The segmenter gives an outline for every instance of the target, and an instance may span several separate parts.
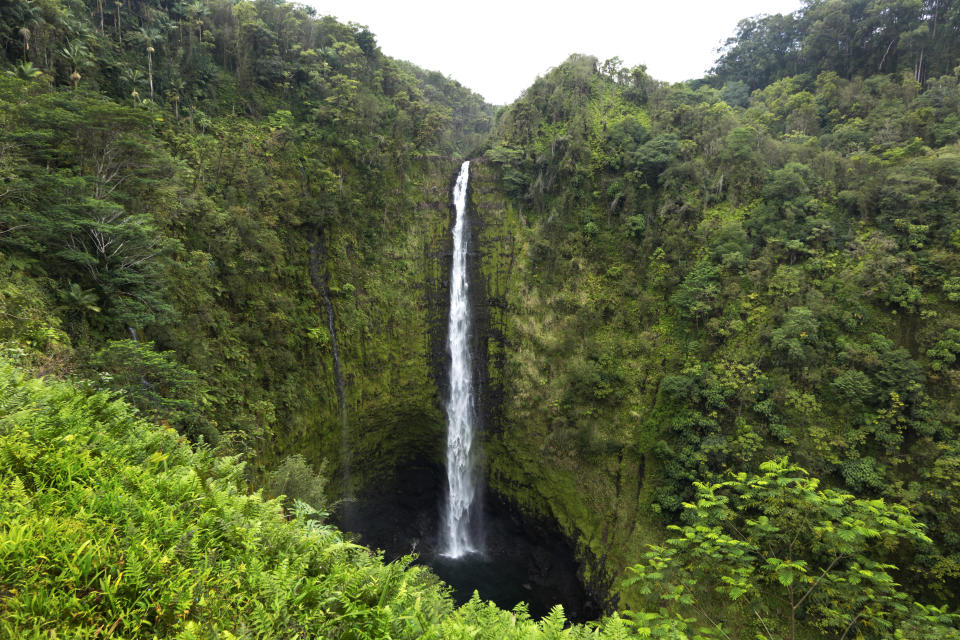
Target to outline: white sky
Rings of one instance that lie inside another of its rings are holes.
[[[618,55],[627,67],[645,63],[652,77],[672,82],[701,77],[714,63],[717,47],[733,33],[738,20],[762,13],[773,14],[793,11],[801,7],[801,0],[557,0],[473,0],[299,0],[316,8],[321,15],[332,15],[343,21],[367,25],[376,37],[382,51],[391,57],[408,60],[426,69],[439,71],[484,96],[489,103],[509,104],[540,75],[562,62],[570,53],[586,53],[604,60]]]

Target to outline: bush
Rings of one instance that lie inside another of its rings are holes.
[[[298,500],[303,501],[319,511],[323,511],[326,504],[324,491],[326,483],[326,479],[324,475],[325,463],[321,465],[321,469],[318,473],[307,463],[302,455],[296,454],[284,459],[282,463],[274,470],[268,473],[265,484],[266,491],[273,496],[285,496],[284,502],[288,507]]]

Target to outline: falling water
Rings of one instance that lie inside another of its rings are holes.
[[[449,398],[446,407],[448,422],[446,462],[447,466],[448,492],[444,525],[442,555],[455,559],[479,550],[471,531],[471,514],[476,491],[473,444],[475,423],[473,391],[473,376],[469,346],[470,330],[470,316],[466,262],[469,236],[465,216],[469,167],[469,160],[462,164],[453,192],[456,218],[453,234],[454,243],[450,285],[450,309],[448,339],[448,348],[451,358],[449,377]]]
[[[309,249],[310,263],[310,277],[315,289],[320,295],[323,301],[327,319],[333,365],[334,382],[341,428],[341,465],[344,503],[341,510],[348,511],[354,498],[351,475],[352,453],[345,401],[345,383],[341,364],[334,311],[329,294],[329,286],[330,274],[328,269],[323,269],[323,257],[326,252],[323,235],[316,231]]]

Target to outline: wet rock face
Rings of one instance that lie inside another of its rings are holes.
[[[441,469],[427,466],[414,467],[405,470],[392,487],[367,492],[351,503],[342,505],[335,517],[340,528],[356,533],[361,543],[384,550],[387,561],[408,553],[418,553],[417,562],[431,567],[440,577],[453,586],[456,600],[462,602],[468,600],[476,588],[484,600],[492,600],[502,607],[511,609],[521,601],[527,602],[531,615],[542,617],[556,604],[562,604],[569,619],[584,621],[598,618],[602,612],[599,605],[588,596],[578,577],[578,567],[571,547],[546,525],[530,521],[491,496],[485,496],[483,513],[486,555],[470,556],[455,561],[439,556],[440,498],[444,486]]]
[[[402,472],[402,478],[388,488],[368,489],[353,501],[342,503],[333,514],[334,522],[343,530],[357,535],[361,543],[373,549],[382,549],[388,561],[403,555],[414,553],[422,555],[425,549],[437,549],[438,541],[440,512],[438,486],[442,477],[438,468],[410,466]]]
[[[409,453],[388,480],[383,475],[360,491],[356,500],[341,502],[333,517],[342,530],[354,532],[362,543],[384,551],[387,561],[411,552],[453,587],[456,600],[463,602],[477,589],[482,597],[510,610],[521,601],[528,603],[531,615],[542,617],[556,604],[562,604],[568,618],[579,621],[599,618],[604,600],[587,593],[605,594],[603,586],[586,590],[581,581],[583,573],[573,549],[552,523],[538,522],[488,491],[483,497],[478,534],[482,531],[485,556],[472,555],[456,561],[439,556],[442,503],[447,488],[442,463],[442,437],[417,426],[414,419],[404,429],[392,432],[389,444],[399,446],[395,439],[403,437],[409,440],[402,445]],[[481,447],[503,427],[504,369],[509,346],[506,337],[508,291],[518,250],[513,244],[513,232],[505,227],[506,214],[488,179],[469,184],[467,217],[470,227],[467,269],[471,284],[469,292],[473,331],[470,349],[473,362],[476,407],[482,430]],[[424,245],[424,292],[429,374],[437,389],[435,410],[440,411],[447,397],[450,360],[447,345],[452,234],[455,212],[450,202],[448,224],[439,224]],[[379,447],[358,454],[357,459],[376,467]],[[477,162],[478,171],[484,173],[483,162]]]

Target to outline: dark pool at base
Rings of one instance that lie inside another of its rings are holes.
[[[456,601],[462,603],[469,599],[476,590],[482,600],[492,600],[504,609],[513,609],[519,602],[525,602],[531,615],[539,619],[555,605],[566,599],[564,595],[556,592],[549,586],[533,583],[525,572],[525,567],[511,563],[506,563],[482,554],[471,554],[457,559],[451,559],[439,555],[425,561],[440,578],[453,587]],[[580,615],[568,602],[565,611],[570,615]]]
[[[492,600],[502,608],[512,609],[520,602],[526,602],[531,615],[537,618],[546,615],[555,604],[561,604],[569,620],[580,621],[596,619],[603,613],[598,603],[587,594],[578,577],[578,568],[572,549],[549,527],[521,517],[506,505],[488,496],[483,503],[483,553],[452,559],[440,554],[438,535],[440,524],[439,493],[442,477],[432,469],[415,469],[405,472],[392,489],[365,495],[350,503],[341,503],[334,520],[343,530],[355,533],[362,544],[383,550],[387,561],[408,553],[418,553],[417,562],[431,567],[437,575],[453,587],[455,600],[459,603],[467,601],[477,589],[482,600]]]

